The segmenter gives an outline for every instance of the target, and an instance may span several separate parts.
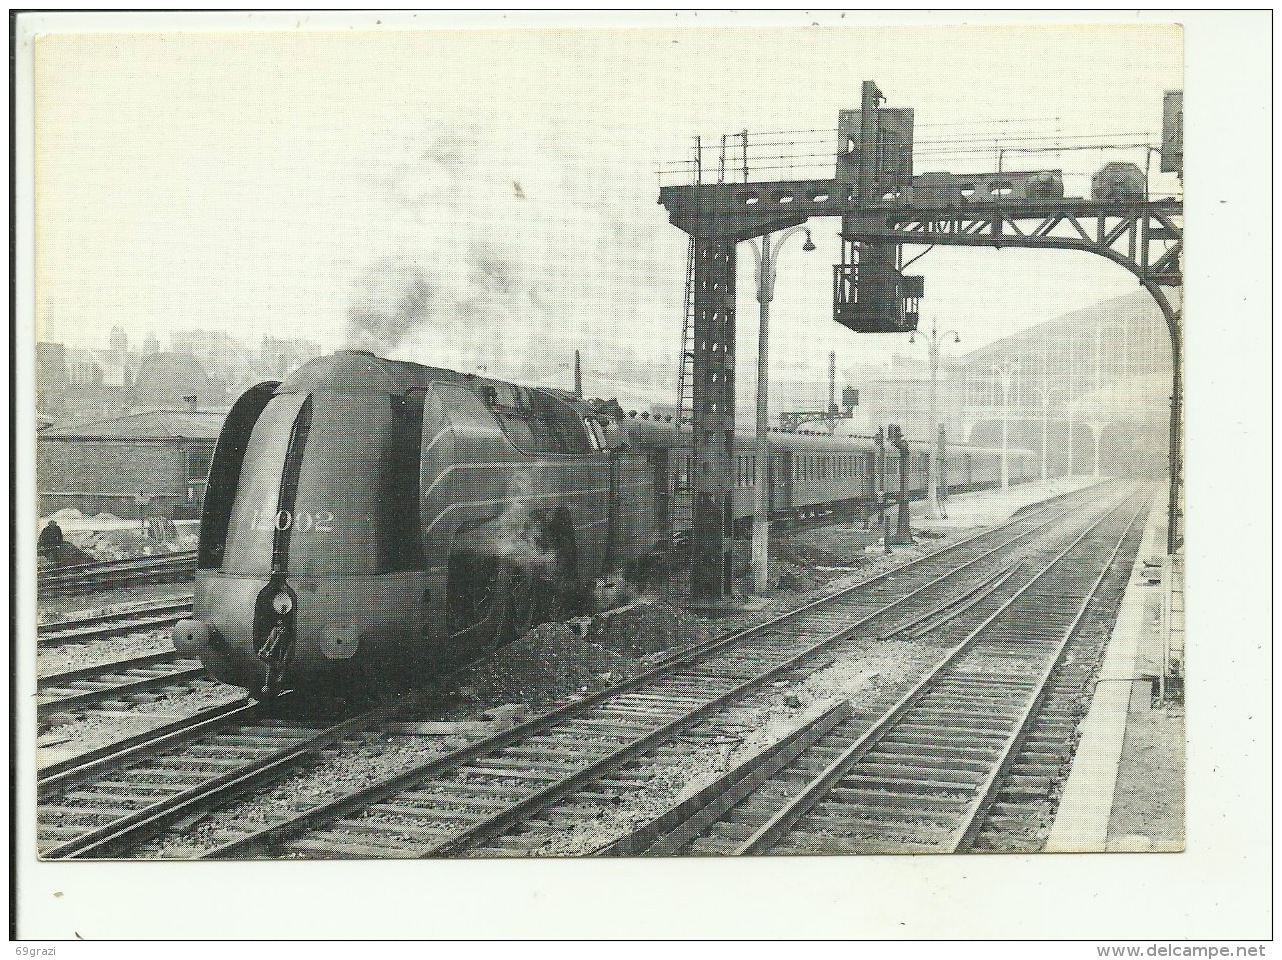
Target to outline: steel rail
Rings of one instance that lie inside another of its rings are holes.
[[[760,637],[820,607],[831,606],[912,567],[1033,519],[1027,514],[933,552],[764,623],[684,650],[637,676],[420,765],[248,835],[233,839],[206,853],[204,857],[226,857],[268,844],[276,844],[321,822],[333,821],[392,795],[406,786],[549,729],[561,720],[585,712],[599,704],[628,693],[732,647]],[[461,843],[502,827],[515,815],[579,783],[583,778],[617,764],[667,732],[686,726],[717,706],[793,668],[815,654],[853,635],[861,626],[976,563],[1063,519],[1065,514],[1049,506],[1052,516],[980,553],[875,609],[754,677],[709,700],[594,763],[571,778],[555,782],[518,802],[515,806],[480,823],[430,852],[438,855],[454,849],[454,841]]]
[[[59,672],[37,676],[38,685],[54,687],[65,683],[92,678],[104,673],[123,672],[134,668],[148,666],[178,659],[177,651],[171,650],[150,653],[115,661],[109,661]]]
[[[43,801],[52,793],[78,785],[121,764],[143,759],[180,744],[184,740],[204,735],[237,722],[253,722],[265,713],[264,704],[242,699],[174,722],[70,759],[42,770],[37,782],[37,801]]]
[[[192,597],[166,602],[125,611],[102,614],[76,619],[66,619],[39,624],[37,628],[37,646],[53,646],[106,638],[170,626],[191,613],[193,608]]]
[[[73,756],[41,766],[38,772],[38,787],[49,791],[73,784],[54,779],[103,760],[116,763],[144,755],[146,749],[160,749],[162,740],[171,745],[175,734],[183,734],[189,729],[226,718],[230,714],[238,714],[242,711],[256,709],[257,705],[249,702],[246,697],[228,703],[215,706]]]
[[[37,714],[50,714],[96,702],[108,700],[208,677],[206,670],[201,662],[179,657],[175,651],[170,650],[63,672],[38,678]],[[173,664],[175,669],[162,673],[130,676],[129,671],[158,666],[165,663]],[[104,682],[106,686],[78,689],[66,685],[88,682]],[[56,691],[51,694],[40,694],[41,689]],[[118,677],[122,682],[112,682],[111,677]]]
[[[77,858],[93,854],[101,855],[145,841],[172,821],[204,807],[226,801],[251,788],[282,776],[321,749],[387,716],[392,712],[390,708],[378,708],[325,728],[302,742],[289,744],[251,762],[151,804],[43,851],[41,856],[47,859]]]
[[[159,579],[158,583],[171,579],[177,574],[181,574],[180,579],[192,579],[196,568],[195,551],[157,557],[135,558],[62,568],[50,568],[37,575],[37,587],[39,596],[51,596],[86,592]]]
[[[672,855],[761,785],[771,779],[823,736],[852,715],[853,709],[848,700],[842,700],[810,720],[699,791],[621,838],[604,844],[588,852],[583,856],[601,856]]]
[[[584,855],[627,855],[644,852],[648,856],[675,854],[678,849],[774,775],[838,723],[846,719],[852,711],[846,710],[838,719],[810,737],[811,727],[807,725],[726,774],[691,798],[654,820],[642,825],[625,837],[607,844]],[[927,619],[934,619],[933,628],[957,619],[999,589],[1014,576],[1020,564],[1013,564],[958,598],[960,605],[942,604],[881,635],[878,639],[884,641]],[[660,841],[654,849],[643,850],[646,845]],[[678,826],[679,830],[667,836],[662,835]],[[790,745],[786,753],[779,749],[785,743]]]
[[[295,744],[259,761],[177,794],[67,841],[45,853],[50,857],[76,857],[124,848],[162,829],[176,818],[214,806],[285,772],[343,733],[328,732],[299,745]],[[1040,530],[1059,519],[1062,498],[1055,498],[1030,515],[1026,514],[925,555],[829,597],[822,598],[764,624],[678,652],[630,682],[600,692],[604,695],[618,695],[621,687],[634,688],[660,672],[712,654],[733,642],[757,634],[775,622],[784,622],[855,591],[883,581],[927,561],[1008,529],[1033,522],[1032,526],[916,589],[910,595],[945,579],[978,560]],[[94,773],[154,754],[242,717],[247,719],[259,705],[247,705],[215,716],[205,716],[197,724],[182,724],[160,736],[132,742],[123,750],[95,751],[92,759],[82,764],[60,764],[56,771],[47,773],[38,786],[41,798],[94,777]],[[377,711],[349,722],[369,722],[390,711]],[[587,699],[565,706],[564,712],[584,709],[589,705]],[[1048,520],[1034,522],[1039,513],[1055,513]]]
[[[950,652],[853,744],[834,760],[803,791],[734,849],[734,855],[760,854],[775,843],[820,802],[829,792],[894,726],[905,714],[922,700],[926,692],[939,681],[944,672],[974,646],[988,628],[1003,615],[1030,589],[1044,577],[1096,529],[1134,498],[1129,497],[1112,508],[1087,528],[1034,577]],[[1105,573],[1135,519],[1146,506],[1142,504],[1130,520],[1109,560],[1103,567]],[[1083,613],[1102,578],[1102,574],[1080,607]],[[1074,631],[1081,615],[1080,611],[1073,621]],[[1061,643],[1055,662],[1063,648]]]
[[[982,785],[983,789],[975,798],[967,812],[965,822],[955,831],[950,843],[950,851],[964,850],[971,845],[996,794],[995,788],[1001,777],[1010,767],[1023,741],[1032,720],[1045,697],[1048,683],[1105,579],[1135,524],[1148,507],[1148,503],[1142,503],[1125,528],[1070,624],[1065,630],[1056,650],[1036,679],[1036,694],[1030,699],[1016,727],[1009,736],[1000,760],[993,768]]]
[[[195,562],[197,553],[194,549],[165,554],[92,561],[86,563],[47,568],[44,572],[47,576],[57,576],[63,574],[82,574],[169,563]]]

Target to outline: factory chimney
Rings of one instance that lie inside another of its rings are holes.
[[[580,351],[575,349],[574,362],[574,394],[577,399],[583,399],[583,397]]]

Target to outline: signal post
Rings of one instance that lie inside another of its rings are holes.
[[[1161,308],[1171,336],[1173,363],[1168,553],[1175,550],[1180,486],[1180,315],[1164,291],[1182,284],[1182,202],[1174,199],[1091,200],[1050,196],[1015,198],[995,195],[985,202],[958,203],[933,191],[926,178],[912,175],[913,110],[883,108],[884,97],[873,81],[864,81],[859,111],[842,111],[835,177],[831,179],[696,184],[661,188],[659,199],[673,224],[692,237],[693,345],[692,594],[706,600],[731,595],[732,497],[734,479],[736,246],[739,242],[800,225],[815,217],[842,217],[842,262],[833,268],[833,320],[858,333],[905,333],[917,329],[923,278],[905,274],[904,244],[1077,250],[1102,255],[1132,272]],[[979,182],[993,173],[967,178]]]

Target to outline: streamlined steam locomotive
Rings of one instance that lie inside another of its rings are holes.
[[[331,695],[386,696],[399,687],[480,657],[527,628],[577,606],[599,578],[637,564],[669,543],[672,495],[690,481],[689,435],[652,421],[607,416],[572,395],[376,357],[363,351],[344,351],[307,363],[284,381],[259,384],[240,397],[226,418],[210,468],[201,526],[193,617],[174,627],[174,644],[182,655],[200,658],[215,678],[267,696],[286,686]],[[874,496],[875,448],[870,440],[775,434],[771,458],[772,511],[777,515],[799,514],[828,504],[867,505]],[[948,467],[952,489],[990,486],[998,481],[999,457],[995,452],[955,446]],[[738,457],[735,516],[749,517],[756,464],[750,454]],[[910,451],[910,491],[919,495],[926,485],[926,446]],[[1031,454],[1011,452],[1012,478],[1032,478]]]

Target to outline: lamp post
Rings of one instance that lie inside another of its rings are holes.
[[[1042,428],[1041,479],[1044,485],[1048,480],[1048,436],[1050,399],[1052,394],[1063,391],[1057,387],[1051,387],[1049,383],[1049,373],[1048,346],[1044,345],[1043,355],[1041,385],[1035,389],[1041,399],[1042,407]]]
[[[783,232],[772,249],[770,234],[763,235],[759,249],[755,241],[749,244],[756,262],[757,297],[760,307],[756,410],[754,506],[751,552],[755,591],[762,594],[768,588],[769,498],[768,476],[769,472],[768,415],[768,349],[769,307],[773,298],[778,254],[790,236],[800,232],[805,232],[804,252],[816,250],[808,228],[797,226]]]
[[[1111,423],[1103,421],[1088,421],[1084,423],[1092,432],[1094,450],[1093,471],[1093,477],[1098,480],[1100,476],[1100,443],[1103,430]]]
[[[928,515],[930,519],[939,519],[938,492],[938,478],[944,455],[941,428],[937,415],[937,376],[940,363],[940,351],[942,342],[951,334],[954,343],[960,344],[960,337],[956,330],[949,330],[940,335],[937,329],[937,319],[932,317],[930,333],[926,340],[929,357],[931,376],[929,395],[929,433],[936,448],[928,458],[927,472],[928,478]],[[910,343],[915,343],[915,331],[910,336]]]
[[[1018,361],[1007,360],[1000,364],[992,366],[993,371],[998,374],[1002,388],[1003,405],[1002,410],[1001,482],[1002,489],[1007,490],[1009,485],[1008,444],[1009,410],[1010,390],[1013,378],[1018,368]]]

